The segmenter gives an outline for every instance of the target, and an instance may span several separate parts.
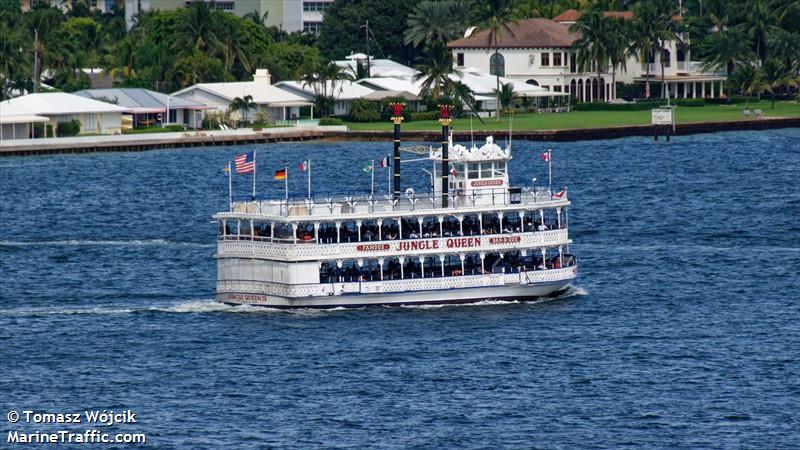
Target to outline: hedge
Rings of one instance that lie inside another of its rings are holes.
[[[341,120],[342,119],[329,117],[330,118],[323,118],[319,120],[319,125],[322,126],[332,126],[343,125],[344,122]]]
[[[56,133],[58,137],[76,136],[80,133],[81,129],[79,120],[74,119],[67,122],[58,122],[56,129]]]
[[[652,101],[630,103],[622,103],[618,104],[612,103],[579,103],[575,106],[575,110],[580,111],[639,111],[648,110],[666,105],[666,100]]]

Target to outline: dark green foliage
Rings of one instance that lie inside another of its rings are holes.
[[[75,136],[79,134],[81,130],[81,126],[79,121],[75,119],[65,122],[58,122],[56,130],[56,135],[59,137]]]
[[[705,106],[705,100],[701,98],[691,99],[693,98],[688,98],[684,99],[678,99],[674,100],[674,104],[678,106],[689,107],[701,107]]]
[[[364,99],[357,99],[352,102],[352,108],[349,115],[349,120],[356,122],[372,122],[380,120],[380,114],[378,110],[376,102],[372,102]]]
[[[408,63],[416,56],[413,49],[404,45],[404,32],[406,28],[406,17],[419,0],[336,0],[326,11],[319,39],[318,46],[324,59],[341,59],[354,52],[366,53],[365,33],[362,27],[368,19],[370,23],[370,53],[377,58],[389,58],[399,62]]]
[[[666,100],[659,100],[657,101],[645,101],[641,102],[620,104],[608,103],[579,103],[573,108],[578,111],[639,111],[648,110],[666,105]]]
[[[344,123],[341,119],[337,118],[323,118],[319,120],[319,125],[324,126],[332,126],[343,125]]]
[[[439,118],[439,114],[438,110],[434,111],[414,112],[410,113],[410,121],[425,121],[436,120]]]

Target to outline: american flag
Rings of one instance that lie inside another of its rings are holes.
[[[235,170],[237,174],[242,174],[253,173],[255,168],[255,155],[254,150],[250,152],[246,153],[235,156],[234,160],[235,164]]]

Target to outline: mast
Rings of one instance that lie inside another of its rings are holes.
[[[451,105],[443,104],[439,105],[440,111],[440,117],[439,121],[442,126],[442,143],[441,158],[442,156],[441,179],[442,207],[447,209],[448,205],[448,196],[449,164],[449,157],[448,153],[449,149],[449,125],[452,123],[451,112],[453,108]]]
[[[400,138],[401,124],[403,120],[403,111],[405,104],[403,103],[391,103],[390,107],[392,110],[392,117],[391,119],[394,124],[394,142],[393,165],[393,199],[397,200],[400,196],[401,184],[401,173]]]

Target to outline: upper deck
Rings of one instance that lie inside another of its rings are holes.
[[[262,200],[233,202],[229,211],[216,214],[215,219],[258,219],[278,221],[338,221],[356,219],[370,219],[427,215],[457,215],[490,211],[555,208],[567,207],[570,203],[565,193],[561,198],[555,198],[552,192],[544,187],[532,188],[531,187],[475,190],[468,194],[463,191],[457,191],[448,196],[449,200],[447,207],[442,207],[440,195],[430,193],[422,195],[410,192],[397,199],[387,195],[371,195],[300,199],[278,200]]]

